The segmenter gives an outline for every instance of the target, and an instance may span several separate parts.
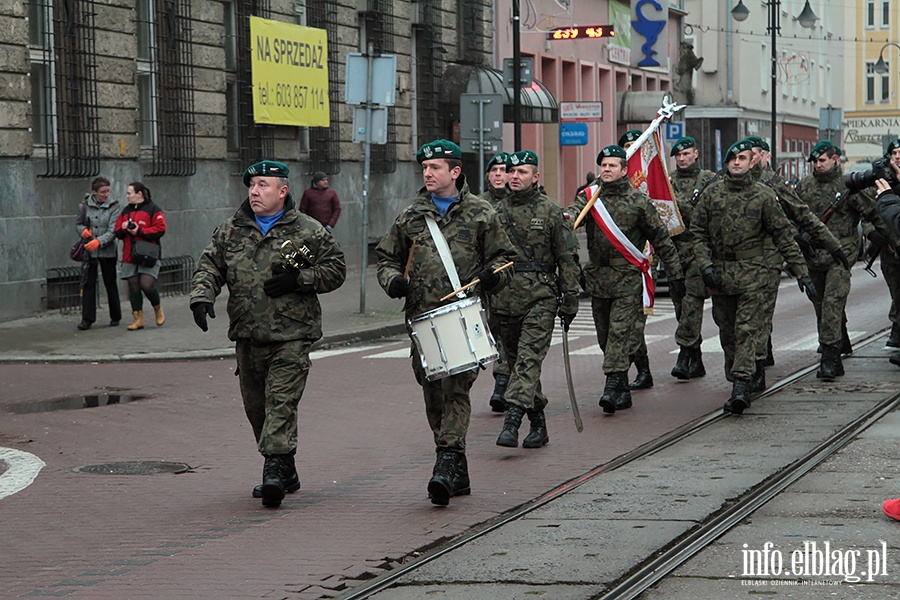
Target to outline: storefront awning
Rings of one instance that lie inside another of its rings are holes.
[[[513,97],[505,85],[502,72],[493,68],[477,66],[451,64],[446,68],[442,81],[443,98],[448,98],[455,94],[457,106],[460,93],[477,94],[498,94],[504,97],[504,122],[514,122],[514,105]],[[551,123],[558,122],[558,103],[548,89],[538,79],[533,79],[531,87],[520,89],[520,123]]]

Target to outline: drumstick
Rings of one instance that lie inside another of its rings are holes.
[[[439,301],[443,301],[468,289],[481,281],[477,277],[476,279],[444,297]],[[511,261],[494,270],[493,273],[497,273],[512,266],[515,262]]]
[[[407,263],[406,261],[405,269],[403,275],[404,279],[408,280],[409,273],[411,265],[413,261],[413,256],[414,250],[416,246],[417,240],[413,240],[413,242],[410,248]]]
[[[573,225],[573,230],[577,228],[588,212],[592,207],[601,193],[601,188],[599,185],[597,190],[592,196],[585,206],[581,211],[575,221]]]

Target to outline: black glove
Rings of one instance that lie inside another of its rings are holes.
[[[197,302],[191,306],[195,323],[204,332],[208,332],[207,315],[211,318],[215,318],[216,317],[213,304],[208,302]]]
[[[842,265],[845,269],[850,270],[850,265],[848,259],[846,255],[842,250],[843,249],[838,248],[831,252],[832,257],[836,263]]]
[[[559,312],[559,316],[561,320],[563,331],[568,332],[571,324],[574,320],[576,316],[576,313],[571,313]]]
[[[808,297],[811,301],[819,301],[819,296],[815,286],[813,282],[809,276],[803,276],[798,279],[798,285],[801,291],[805,292]]]
[[[686,287],[684,279],[673,279],[669,281],[669,288],[670,294],[673,299],[683,299],[686,293]]]
[[[291,269],[282,264],[277,264],[272,266],[273,277],[265,281],[263,285],[264,291],[267,295],[274,298],[297,290],[302,286],[298,279],[298,270]]]
[[[407,296],[411,291],[411,287],[407,280],[402,276],[397,276],[390,281],[387,292],[389,297],[394,298],[401,298]]]
[[[873,247],[874,246],[880,250],[889,245],[890,245],[890,240],[885,236],[879,232],[874,230],[865,236]]]
[[[489,269],[485,269],[478,274],[478,278],[480,281],[481,286],[485,291],[489,291],[495,288],[500,283],[500,276]]]
[[[712,288],[719,288],[722,283],[721,277],[714,266],[709,266],[702,270],[701,274],[705,285]]]
[[[801,251],[805,256],[809,256],[814,254],[814,248],[811,243],[810,239],[806,233],[802,233],[795,236],[795,241],[798,245]]]

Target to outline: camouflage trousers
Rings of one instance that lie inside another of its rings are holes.
[[[312,340],[294,340],[267,344],[255,344],[243,341],[237,342],[236,347],[239,380],[244,407],[258,445],[259,452],[264,455],[295,454],[297,447],[298,417],[297,408],[304,391],[311,363],[309,357]]]
[[[840,347],[842,339],[842,328],[844,321],[844,312],[851,285],[851,272],[839,265],[833,265],[826,270],[810,269],[809,274],[821,299],[813,302],[817,319],[819,344],[823,346]]]
[[[691,276],[685,279],[686,295],[680,299],[673,297],[673,302],[678,325],[675,334],[675,341],[679,346],[688,347],[699,347],[702,342],[702,324],[705,299],[709,297],[701,278]]]
[[[417,351],[413,345],[412,350],[412,366],[417,383],[422,387],[427,418],[433,434],[436,449],[464,452],[466,447],[466,437],[471,415],[470,390],[478,375],[479,369],[477,368],[429,382]]]
[[[891,300],[891,304],[888,316],[891,323],[900,326],[900,258],[886,250],[882,250],[880,259],[881,265],[881,271],[890,292]]]
[[[603,369],[605,374],[627,371],[630,366],[630,357],[636,353],[637,336],[636,331],[643,331],[641,320],[644,316],[641,295],[636,295],[614,298],[603,298],[592,296],[591,301],[593,319],[599,344],[604,354]]]
[[[768,269],[768,273],[765,276],[766,280],[761,298],[763,314],[765,320],[764,325],[760,330],[756,346],[756,360],[765,360],[768,354],[769,340],[771,336],[774,316],[778,291],[780,285],[782,272],[780,268],[776,269]]]
[[[632,363],[638,357],[646,357],[648,353],[646,344],[645,331],[647,316],[642,307],[633,333],[631,345],[632,350],[629,355],[629,359]]]
[[[550,301],[536,304],[526,314],[517,316],[505,315],[492,315],[491,330],[503,352],[506,361],[509,366],[510,378],[504,398],[506,402],[517,405],[527,410],[543,410],[549,402],[542,391],[540,382],[542,363],[550,347],[556,316],[556,301]]]
[[[764,326],[763,303],[762,296],[766,290],[762,289],[756,291],[734,295],[712,295],[713,319],[718,326],[721,346],[724,352],[725,371],[735,379],[749,380],[755,371],[756,351],[759,332]]]

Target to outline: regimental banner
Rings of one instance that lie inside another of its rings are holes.
[[[330,121],[327,34],[325,30],[307,27],[250,16],[250,26],[254,121],[258,123],[286,125],[329,127]]]
[[[661,219],[668,229],[671,236],[678,235],[685,230],[684,222],[680,214],[668,174],[663,152],[658,127],[642,145],[639,151],[634,153],[628,160],[628,177],[633,186],[638,190],[648,195],[656,208]]]

